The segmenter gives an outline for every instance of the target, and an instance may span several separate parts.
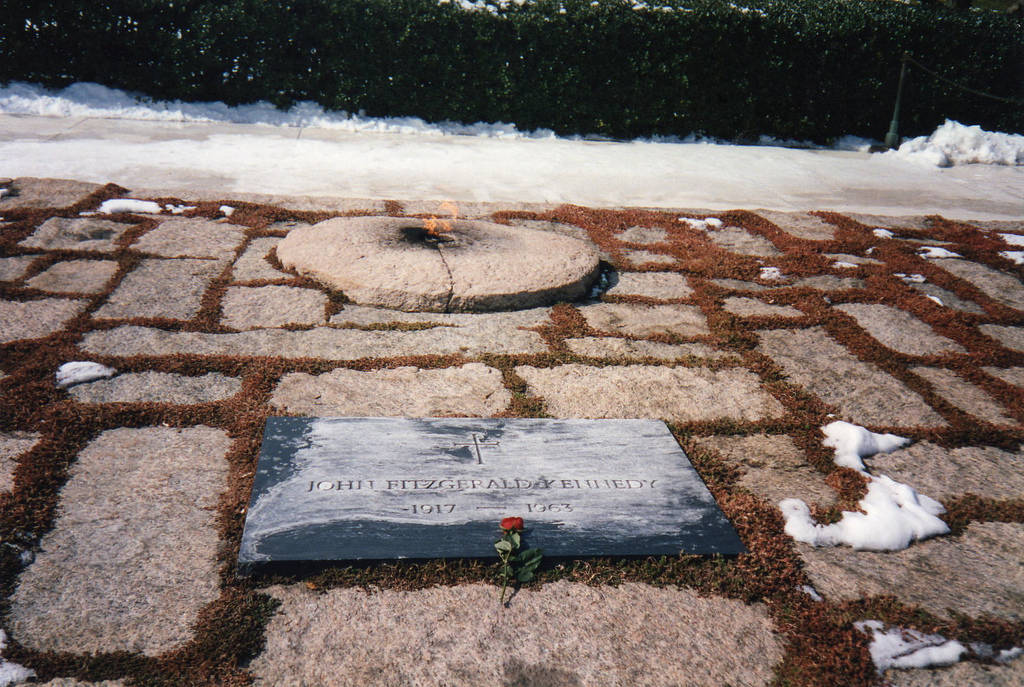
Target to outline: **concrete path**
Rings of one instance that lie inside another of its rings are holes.
[[[994,662],[1002,650],[1024,645],[1024,393],[1024,287],[1021,268],[1002,255],[1024,236],[1024,219],[995,223],[837,213],[736,212],[709,214],[476,203],[466,214],[591,241],[610,268],[607,291],[596,299],[517,311],[475,314],[407,313],[347,303],[337,293],[282,270],[273,249],[287,233],[326,217],[310,199],[279,198],[277,206],[242,203],[232,190],[209,188],[193,195],[212,199],[178,215],[90,215],[114,190],[85,183],[18,178],[0,201],[0,586],[5,599],[3,658],[32,670],[45,684],[470,685],[829,685],[1020,684],[1024,661]],[[369,416],[646,417],[666,419],[751,553],[732,560],[593,561],[549,569],[500,608],[492,567],[463,563],[386,566],[266,580],[237,579],[233,568],[264,420],[268,414]],[[868,461],[870,471],[908,484],[945,505],[952,533],[889,554],[799,545],[783,532],[779,500],[802,497],[820,520],[835,520],[864,496],[863,478],[834,464],[819,427],[838,419],[912,438],[912,446]],[[967,662],[949,669],[875,671],[863,619],[962,642]],[[320,209],[361,215],[430,213],[433,203],[331,198]],[[117,374],[63,389],[54,385],[56,368],[68,361],[97,361]],[[63,149],[36,139],[33,154]]]

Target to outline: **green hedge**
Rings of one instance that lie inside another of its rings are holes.
[[[549,128],[561,133],[591,133],[620,137],[702,133],[734,139],[762,134],[822,141],[848,132],[880,138],[889,127],[901,52],[907,51],[942,74],[980,90],[1018,99],[1024,98],[1024,22],[988,10],[963,13],[886,1],[786,0],[735,0],[743,9],[718,1],[651,0],[651,4],[677,8],[638,10],[619,0],[545,0],[495,11],[469,11],[433,0],[145,0],[36,2],[11,3],[0,15],[0,81],[22,80],[56,86],[86,80],[163,99],[221,100],[232,104],[268,100],[281,106],[310,99],[328,108],[431,120],[515,122],[522,129]],[[916,70],[908,78],[901,132],[908,135],[929,132],[946,117],[996,130],[1024,132],[1024,107],[967,95]]]

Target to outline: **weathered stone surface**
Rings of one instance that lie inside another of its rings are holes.
[[[609,295],[622,296],[640,296],[658,299],[675,299],[686,298],[692,295],[693,289],[688,285],[685,275],[673,272],[623,272],[618,274],[616,283],[605,292]]]
[[[413,311],[461,312],[517,309],[577,298],[585,293],[598,273],[598,254],[592,245],[560,234],[475,221],[455,221],[442,241],[426,241],[422,220],[376,217],[372,218],[337,218],[309,227],[294,228],[277,246],[277,254],[283,266],[342,291],[357,303]]]
[[[369,327],[382,325],[409,324],[434,324],[440,326],[465,327],[469,328],[505,326],[510,328],[533,327],[549,323],[550,308],[536,308],[524,310],[493,313],[440,313],[428,312],[412,313],[382,308],[354,305],[349,304],[330,318],[330,325],[344,327]]]
[[[200,376],[189,376],[151,371],[121,374],[112,378],[73,386],[67,390],[76,401],[83,403],[135,403],[150,402],[188,405],[222,400],[236,394],[241,388],[241,382],[239,378],[225,376],[219,373],[210,373]]]
[[[132,250],[168,258],[178,258],[189,257],[225,260],[233,259],[237,248],[243,241],[245,237],[241,229],[232,225],[199,218],[179,218],[164,220],[160,225],[143,235],[131,246]]]
[[[698,343],[670,344],[642,340],[638,341],[613,337],[584,337],[566,339],[565,343],[572,352],[578,355],[599,358],[654,358],[664,360],[673,360],[690,357],[717,359],[726,358],[736,358],[733,354],[715,349],[705,344]]]
[[[513,397],[503,386],[501,371],[478,363],[470,363],[457,368],[427,369],[404,367],[363,372],[354,370],[342,369],[319,375],[292,373],[284,376],[275,389],[271,398],[272,405],[290,414],[317,416],[390,417],[492,416],[505,409]]]
[[[712,283],[724,289],[736,291],[759,292],[783,287],[785,285],[780,285],[775,287],[767,286],[756,283],[733,279],[724,278],[710,279]]]
[[[922,293],[927,296],[932,296],[939,299],[943,306],[965,312],[980,314],[984,314],[984,310],[977,304],[971,301],[962,299],[954,293],[928,282],[922,283],[910,283],[907,285]]]
[[[921,442],[888,454],[878,454],[867,461],[874,472],[890,475],[893,479],[909,484],[921,493],[942,501],[968,493],[972,493],[997,500],[1022,498],[1024,494],[1024,447],[1013,453],[993,447],[966,447],[947,449],[928,442]]]
[[[828,253],[824,256],[835,261],[850,263],[856,265],[878,265],[883,264],[883,262],[873,258],[843,253]]]
[[[514,227],[521,227],[533,230],[554,232],[586,242],[591,243],[589,233],[583,228],[569,224],[550,221],[521,219],[512,219],[509,224]]]
[[[993,325],[980,325],[979,328],[984,334],[995,339],[1008,348],[1018,351],[1024,351],[1024,327],[1020,327]]]
[[[859,325],[883,345],[902,353],[921,356],[953,352],[962,353],[965,349],[951,340],[934,332],[930,327],[905,311],[890,306],[879,304],[849,303],[835,306],[839,310],[853,317]]]
[[[834,504],[836,500],[835,492],[825,483],[824,476],[808,464],[803,453],[788,436],[757,434],[748,436],[713,436],[694,439],[699,446],[715,451],[731,463],[738,466],[744,471],[737,484],[751,491],[774,505],[787,498],[799,498],[808,503],[816,503],[826,506]]]
[[[633,226],[615,235],[619,241],[641,244],[652,244],[667,241],[668,235],[664,229],[660,228]]]
[[[270,285],[255,287],[229,287],[222,300],[222,324],[240,330],[264,327],[277,327],[290,324],[301,325],[314,325],[323,324],[326,319],[327,294],[316,290],[289,286]]]
[[[210,283],[223,269],[223,262],[199,259],[144,259],[136,269],[126,275],[107,301],[94,315],[98,318],[127,318],[142,317],[151,318],[190,319],[199,312],[203,295]]]
[[[92,294],[102,292],[107,284],[117,271],[119,263],[109,260],[72,260],[58,263],[27,281],[28,286],[45,291],[57,293],[79,293]]]
[[[727,311],[743,317],[755,317],[770,316],[779,317],[799,317],[805,315],[802,311],[791,306],[769,304],[755,298],[729,297],[723,303],[723,307]]]
[[[0,492],[10,491],[14,486],[13,473],[16,467],[17,458],[21,455],[32,449],[42,436],[38,433],[24,432],[0,432]]]
[[[982,367],[986,373],[1013,385],[1024,387],[1024,367],[997,368],[995,367]]]
[[[623,256],[632,267],[639,267],[650,264],[661,265],[668,265],[676,263],[676,258],[670,255],[642,250],[626,249],[622,251]]]
[[[370,331],[323,328],[301,331],[271,329],[253,330],[238,333],[214,334],[195,332],[171,332],[155,328],[123,326],[109,330],[89,332],[83,339],[82,349],[93,353],[121,356],[187,353],[199,355],[234,355],[260,357],[313,358],[338,361],[395,356],[500,353],[514,354],[547,352],[547,347],[537,333],[485,324],[465,327],[440,327],[416,331]]]
[[[935,260],[940,267],[958,277],[972,284],[995,301],[999,303],[1015,309],[1024,311],[1024,285],[1013,276],[983,265],[966,260],[950,259]]]
[[[76,204],[101,188],[98,184],[69,180],[26,177],[14,178],[7,187],[10,193],[0,198],[0,211],[15,209],[62,208]]]
[[[743,421],[754,421],[781,416],[784,412],[781,404],[761,388],[755,374],[743,369],[670,368],[640,365],[597,368],[578,364],[570,364],[549,368],[519,366],[515,371],[528,383],[533,393],[545,399],[549,413],[558,418],[653,418],[685,422],[727,418]]]
[[[894,687],[1018,687],[1024,683],[1024,660],[1019,658],[1002,665],[988,665],[970,662],[962,662],[950,667],[937,669],[889,670],[884,675],[886,682]]]
[[[850,218],[868,227],[873,228],[877,227],[895,229],[926,230],[930,228],[931,223],[927,216],[915,215],[898,216],[894,217],[870,214],[856,213],[843,213]]]
[[[835,227],[815,216],[804,212],[783,212],[763,210],[756,210],[757,214],[771,222],[787,233],[795,237],[808,240],[832,240],[835,235]]]
[[[810,288],[826,291],[833,291],[859,289],[865,288],[865,284],[864,280],[858,278],[844,277],[838,277],[831,275],[818,275],[816,276],[803,278],[796,281],[792,286]]]
[[[782,254],[771,241],[762,236],[751,233],[741,228],[732,226],[726,226],[721,228],[707,231],[707,235],[713,243],[730,252],[742,255],[767,257],[772,256],[777,256]]]
[[[699,307],[686,305],[636,305],[620,303],[600,303],[578,307],[579,311],[590,326],[596,330],[637,336],[649,336],[653,334],[670,334],[683,337],[690,337],[706,335],[710,333],[704,316]]]
[[[93,218],[72,218],[54,217],[47,220],[37,228],[35,232],[19,243],[20,246],[50,250],[77,250],[110,253],[118,249],[117,240],[133,225],[108,220]]]
[[[62,329],[63,325],[83,311],[88,304],[86,300],[47,298],[33,301],[0,301],[0,343],[6,343],[11,341],[44,337]]]
[[[292,276],[273,267],[266,259],[269,254],[277,245],[280,241],[281,237],[260,237],[251,240],[245,250],[235,263],[232,269],[232,277],[234,282],[242,282],[264,280],[275,280],[292,278]]]
[[[913,367],[912,372],[931,383],[936,393],[955,406],[978,418],[994,424],[1017,424],[1005,412],[1002,406],[983,389],[961,378],[950,370],[927,367]]]
[[[487,685],[619,685],[624,684],[714,686],[767,684],[783,650],[763,606],[716,598],[706,598],[686,589],[658,588],[632,583],[614,587],[596,587],[561,581],[517,592],[507,610],[498,606],[495,586],[479,584],[431,588],[412,592],[335,589],[320,594],[299,586],[273,587],[267,590],[283,604],[268,626],[266,650],[249,665],[258,685],[447,685],[451,687]]]
[[[837,407],[842,419],[861,425],[884,426],[943,426],[945,422],[919,395],[873,365],[859,360],[830,338],[821,327],[814,327],[802,330],[766,330],[759,332],[760,338],[759,351],[768,356],[781,366],[792,382],[800,385],[819,396],[822,400]]]
[[[1020,553],[1024,548],[1024,523],[987,522],[970,524],[960,537],[941,537],[913,544],[903,551],[880,553],[854,550],[846,547],[816,549],[806,544],[796,544],[813,586],[830,601],[855,599],[867,595],[894,595],[905,603],[918,605],[937,616],[948,617],[947,608],[972,617],[987,614],[1014,620],[1024,619],[1024,566],[1020,566]]]
[[[54,529],[44,536],[36,561],[23,572],[11,600],[10,631],[25,645],[36,649],[80,653],[127,651],[157,655],[188,641],[197,612],[220,594],[216,558],[219,541],[214,521],[219,492],[223,489],[228,468],[224,458],[231,442],[224,431],[207,427],[180,428],[151,428],[107,430],[86,447],[71,466],[69,480],[61,492],[60,509]]]
[[[16,281],[22,278],[28,270],[32,262],[39,256],[31,255],[20,256],[0,258],[0,281]]]

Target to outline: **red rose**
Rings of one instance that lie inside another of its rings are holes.
[[[522,517],[507,517],[501,520],[500,527],[506,531],[522,531],[524,527],[524,522]]]

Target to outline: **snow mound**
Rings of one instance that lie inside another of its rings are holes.
[[[929,259],[959,258],[963,256],[944,248],[935,246],[924,246],[918,250],[918,255],[924,258]]]
[[[865,620],[853,624],[856,628],[865,634],[871,635],[872,639],[869,649],[874,663],[879,674],[891,668],[902,669],[949,666],[958,662],[967,649],[958,641],[948,640],[940,635],[927,635],[915,630],[896,627],[885,630],[882,622],[875,620]]]
[[[1024,251],[1000,251],[999,255],[1007,259],[1012,261],[1016,264],[1020,265],[1024,265]]]
[[[720,219],[713,217],[708,217],[704,219],[695,219],[684,217],[677,217],[678,221],[682,222],[694,229],[706,231],[711,230],[720,229],[722,225],[722,221]]]
[[[865,466],[861,459],[880,453],[889,453],[910,443],[909,439],[891,434],[878,434],[848,422],[835,421],[822,428],[827,438],[822,442],[824,446],[835,449],[834,462],[838,465],[851,468],[865,473]]]
[[[872,230],[873,235],[879,238],[886,239],[892,239],[895,235],[892,231],[879,227]]]
[[[162,210],[158,203],[133,199],[111,199],[103,202],[97,211],[102,214],[129,213],[159,214]]]
[[[782,281],[786,279],[786,277],[778,267],[761,267],[758,278],[765,281]]]
[[[930,135],[911,139],[905,142],[896,151],[888,151],[885,155],[900,157],[914,162],[941,167],[948,167],[959,164],[987,164],[1016,166],[1024,164],[1024,135],[985,131],[979,126],[967,126],[953,120],[947,120]]]
[[[35,671],[26,668],[20,665],[7,661],[0,657],[0,687],[17,684],[24,682],[36,675]],[[0,628],[0,651],[6,650],[7,640],[6,632]]]
[[[59,387],[65,388],[82,383],[110,377],[117,374],[116,370],[95,362],[76,361],[63,364],[56,372],[56,382]]]

